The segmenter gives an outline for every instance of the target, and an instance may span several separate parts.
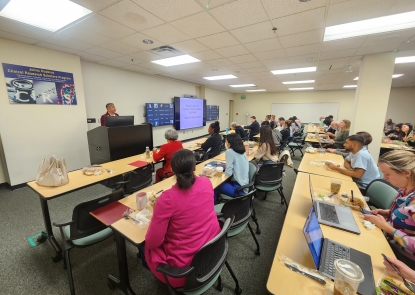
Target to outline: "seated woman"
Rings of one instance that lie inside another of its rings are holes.
[[[220,132],[220,128],[219,121],[215,121],[215,122],[210,124],[208,128],[208,132],[210,136],[201,146],[202,150],[205,152],[210,148],[212,148],[211,153],[211,157],[215,157],[215,156],[219,155],[221,149],[222,141],[222,136],[218,133]]]
[[[239,195],[237,191],[238,188],[245,185],[249,183],[249,164],[248,159],[245,153],[245,148],[243,142],[239,135],[234,133],[235,134],[229,134],[226,138],[226,145],[227,149],[225,153],[226,163],[225,175],[231,176],[230,181],[225,182],[215,189],[215,203],[216,201],[216,196],[219,194],[225,194],[231,197],[238,197]]]
[[[349,136],[350,124],[352,123],[348,120],[341,120],[339,124],[339,129],[334,140],[330,140],[330,145],[326,147],[329,148],[331,148],[342,149],[347,137]]]
[[[274,143],[276,146],[280,146],[280,144],[282,137],[281,132],[277,129],[272,129],[272,127],[271,126],[271,130]],[[267,121],[263,121],[261,124],[261,126],[270,126],[270,123]]]
[[[157,200],[155,205],[152,219],[146,234],[144,247],[145,259],[150,270],[160,281],[165,282],[162,273],[155,270],[160,263],[168,264],[177,267],[182,267],[189,266],[196,252],[206,243],[219,233],[220,229],[212,200],[214,192],[212,185],[209,179],[205,177],[198,177],[194,175],[195,163],[195,158],[193,152],[183,149],[175,152],[171,160],[171,165],[177,179],[176,184],[171,188],[163,192]],[[183,286],[186,280],[182,278],[178,279],[169,277],[170,284],[175,288]]]
[[[171,167],[171,159],[174,153],[179,150],[183,148],[182,143],[176,139],[178,139],[178,134],[176,130],[172,129],[168,129],[165,133],[165,138],[167,141],[167,143],[162,145],[159,151],[155,148],[153,148],[153,159],[156,163],[163,159],[165,160],[165,165],[161,168],[157,169],[156,174],[156,183],[159,182],[165,178],[173,175]]]
[[[260,162],[263,164],[268,164],[277,163],[278,161],[278,151],[274,142],[274,141],[271,128],[267,125],[263,125],[260,129],[260,135],[259,146],[257,150],[255,151],[254,156],[256,162]]]
[[[415,210],[415,154],[408,151],[396,150],[383,154],[379,159],[378,165],[384,176],[384,179],[394,186],[399,188],[398,193],[390,209],[386,210],[382,209],[371,210],[372,215],[364,215],[365,218],[385,232],[387,239],[391,242],[392,248],[398,258],[412,267],[415,267],[415,234],[414,230],[415,226],[415,216],[413,213]]]
[[[282,136],[282,137],[280,145],[281,147],[285,147],[289,141],[290,140],[291,130],[290,132],[291,121],[287,120],[289,121],[285,121],[284,123],[283,130],[282,128],[280,132]]]
[[[401,129],[403,124],[401,123],[395,125],[395,129],[393,133],[388,134],[388,138],[390,138],[392,140],[400,140],[401,131],[402,131]]]
[[[278,121],[276,119],[275,115],[271,115],[271,120],[270,124],[271,128],[272,129],[276,128],[278,125]]]
[[[241,139],[245,140],[247,135],[245,131],[242,127],[243,126],[238,125],[236,122],[232,122],[231,125],[231,129],[236,131],[234,132],[239,135],[241,138]]]
[[[413,138],[414,136],[413,129],[413,125],[410,123],[406,123],[402,125],[402,134],[401,139],[404,143],[405,142],[410,146],[415,146],[415,142]]]

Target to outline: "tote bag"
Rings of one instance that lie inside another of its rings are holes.
[[[36,181],[39,185],[46,186],[60,186],[68,183],[69,182],[66,163],[64,159],[57,159],[54,155],[48,160],[44,158],[41,163],[39,168],[37,178],[36,176]]]

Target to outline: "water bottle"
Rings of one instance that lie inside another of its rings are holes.
[[[226,131],[225,132],[227,136],[228,134],[228,127],[226,127]]]
[[[150,158],[150,151],[148,146],[146,146],[146,151],[145,152],[147,160],[148,159]]]

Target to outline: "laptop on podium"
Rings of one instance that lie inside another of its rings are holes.
[[[303,228],[303,232],[308,244],[314,262],[317,269],[320,273],[333,280],[334,280],[335,271],[334,262],[337,259],[346,259],[355,263],[360,267],[364,275],[364,281],[360,283],[358,290],[358,294],[365,295],[371,295],[375,294],[375,285],[371,257],[367,254],[328,239],[324,238],[319,222],[316,215],[314,206],[312,206],[309,213]]]
[[[359,228],[355,220],[350,208],[317,200],[314,199],[314,193],[313,189],[310,174],[309,177],[309,184],[310,192],[313,204],[319,223],[334,227],[340,229],[357,234],[361,233]]]

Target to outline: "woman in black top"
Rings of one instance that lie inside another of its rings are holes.
[[[231,129],[236,131],[235,132],[235,133],[240,135],[241,139],[245,140],[246,136],[246,133],[244,129],[235,122],[232,122],[231,125]]]
[[[395,129],[394,132],[389,134],[388,137],[394,140],[401,140],[401,134],[402,130],[401,129],[403,124],[401,123],[395,125]]]
[[[220,132],[220,128],[219,121],[215,121],[215,122],[210,124],[208,128],[208,132],[210,135],[206,141],[201,145],[201,147],[205,153],[209,148],[212,148],[210,158],[217,156],[220,152],[222,141],[222,136],[218,133]]]
[[[290,137],[290,128],[292,121],[288,120],[289,121],[285,121],[284,126],[284,127],[280,132],[282,136],[281,142],[280,144],[282,149],[287,144]]]

